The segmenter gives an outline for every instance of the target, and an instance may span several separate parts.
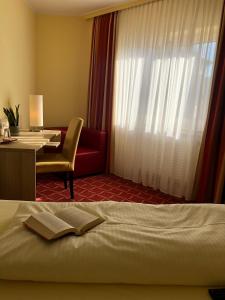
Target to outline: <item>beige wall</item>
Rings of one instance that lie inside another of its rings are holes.
[[[26,3],[26,0],[0,0],[0,118],[5,118],[2,109],[4,106],[20,104],[20,127],[27,128],[29,125],[29,111],[28,100],[29,94],[44,94],[44,122],[45,126],[61,126],[68,125],[69,120],[74,116],[80,116],[86,119],[89,68],[91,41],[92,21],[87,21],[79,17],[63,16],[59,16],[35,15]]]
[[[35,16],[28,6],[26,4],[25,0],[0,0],[0,118],[5,116],[2,112],[2,108],[10,103],[14,107],[15,104],[20,104],[20,114],[21,118],[20,123],[21,127],[28,127],[28,95],[35,92]]]
[[[37,15],[37,33],[36,37],[37,49],[37,93],[44,95],[44,126],[66,126],[73,116],[80,116],[86,119],[89,68],[91,41],[92,22],[78,17],[64,16],[59,16]]]

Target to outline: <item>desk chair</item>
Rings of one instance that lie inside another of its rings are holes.
[[[73,187],[74,175],[74,169],[75,157],[80,134],[83,124],[83,119],[79,118],[73,118],[70,122],[66,135],[62,151],[61,153],[49,153],[37,155],[36,162],[36,174],[45,173],[51,173],[53,172],[62,173],[64,178],[64,183],[66,189],[67,187],[67,178],[69,174],[70,193],[71,199],[74,199],[74,191]]]

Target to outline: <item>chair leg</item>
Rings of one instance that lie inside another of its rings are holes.
[[[67,189],[67,173],[66,171],[63,175],[64,184],[64,188]]]
[[[69,177],[70,191],[70,195],[71,199],[74,199],[74,189],[73,185],[74,179],[74,173],[73,172],[69,172]]]

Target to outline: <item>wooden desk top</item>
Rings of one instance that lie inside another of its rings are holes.
[[[12,136],[12,138],[16,138],[17,140],[11,143],[7,144],[0,144],[0,149],[24,149],[22,150],[31,149],[37,151],[46,145],[55,147],[59,146],[60,143],[54,142],[53,141],[51,145],[51,140],[55,137],[60,135],[61,133],[60,131],[50,130],[42,130],[41,132],[21,131],[20,130],[19,135],[15,136]]]

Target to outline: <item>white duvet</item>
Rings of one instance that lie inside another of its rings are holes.
[[[155,205],[110,202],[80,203],[35,203],[31,202],[21,203],[11,223],[0,235],[0,279],[17,280],[30,280],[34,281],[90,283],[118,283],[164,285],[225,285],[225,205]],[[54,212],[61,208],[74,205],[89,212],[93,212],[107,220],[81,237],[67,236],[56,241],[50,242],[44,240],[24,227],[21,222],[31,213],[45,210]]]

